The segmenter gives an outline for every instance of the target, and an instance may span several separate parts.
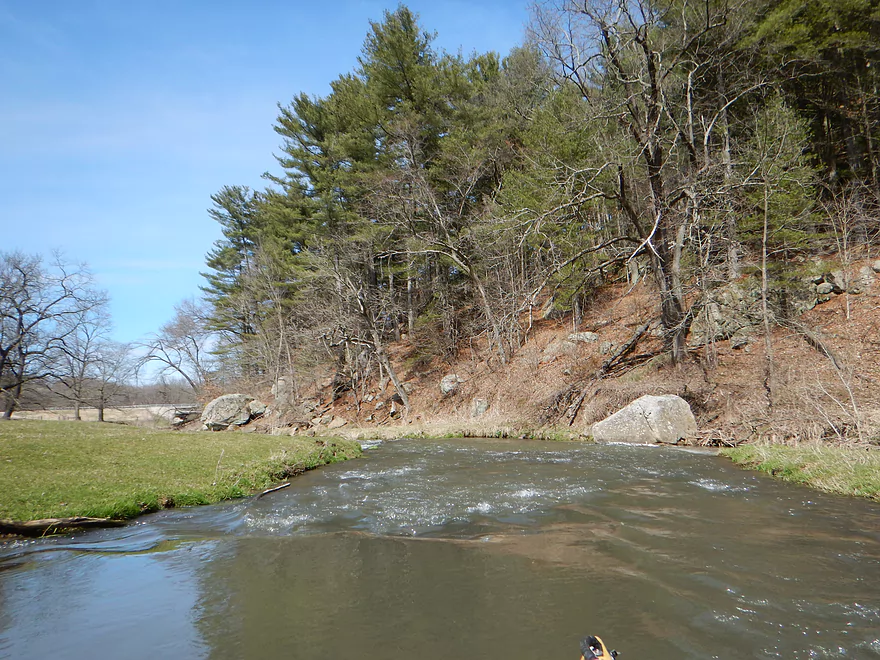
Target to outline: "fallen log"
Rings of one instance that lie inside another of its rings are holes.
[[[25,521],[15,521],[7,519],[0,519],[0,534],[11,534],[30,537],[37,537],[77,529],[116,527],[125,525],[127,521],[115,519],[88,517],[71,517],[67,518],[54,518]]]

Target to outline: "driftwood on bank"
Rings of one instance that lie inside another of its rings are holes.
[[[259,499],[265,495],[274,492],[281,490],[290,486],[290,482],[287,482],[276,487],[270,488],[263,491],[257,495],[256,499]]]
[[[0,534],[12,534],[31,537],[37,537],[77,529],[116,527],[125,525],[126,521],[107,518],[83,517],[71,517],[67,518],[54,518],[25,521],[15,521],[6,519],[0,520]]]

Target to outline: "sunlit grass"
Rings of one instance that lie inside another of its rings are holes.
[[[763,445],[748,444],[721,450],[721,454],[727,456],[739,464],[771,474],[785,481],[802,484],[827,492],[862,497],[880,501],[880,451],[853,448],[806,445],[795,447],[776,445]]]
[[[360,455],[360,445],[352,441],[234,433],[189,433],[151,430],[113,424],[16,420],[0,423],[0,519],[24,520],[77,516],[128,518],[164,507],[212,503],[262,490],[298,471]]]

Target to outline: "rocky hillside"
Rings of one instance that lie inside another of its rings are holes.
[[[319,433],[326,430],[394,434],[404,429],[429,433],[496,434],[554,436],[561,434],[588,435],[592,425],[643,394],[676,394],[688,401],[698,421],[698,443],[729,444],[761,438],[774,440],[821,439],[876,443],[880,413],[880,262],[864,261],[844,270],[817,262],[808,274],[783,289],[769,291],[768,304],[773,323],[768,342],[763,332],[760,279],[751,275],[718,290],[691,326],[688,362],[675,368],[663,351],[651,282],[606,286],[576,324],[570,315],[557,316],[545,308],[545,318],[535,318],[524,344],[506,365],[476,341],[453,361],[419,361],[417,348],[405,339],[391,347],[392,357],[409,394],[410,410],[408,414],[390,382],[369,381],[351,390],[330,373],[298,404],[266,421],[274,425],[289,425],[290,432]]]

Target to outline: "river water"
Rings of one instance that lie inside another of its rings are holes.
[[[499,660],[577,659],[580,637],[597,633],[626,660],[782,658],[880,658],[880,505],[819,494],[742,470],[714,455],[670,448],[476,440],[404,441],[373,445],[361,459],[316,470],[295,479],[291,487],[264,497],[150,515],[127,527],[0,546],[0,658],[216,658],[437,660],[491,658]]]

